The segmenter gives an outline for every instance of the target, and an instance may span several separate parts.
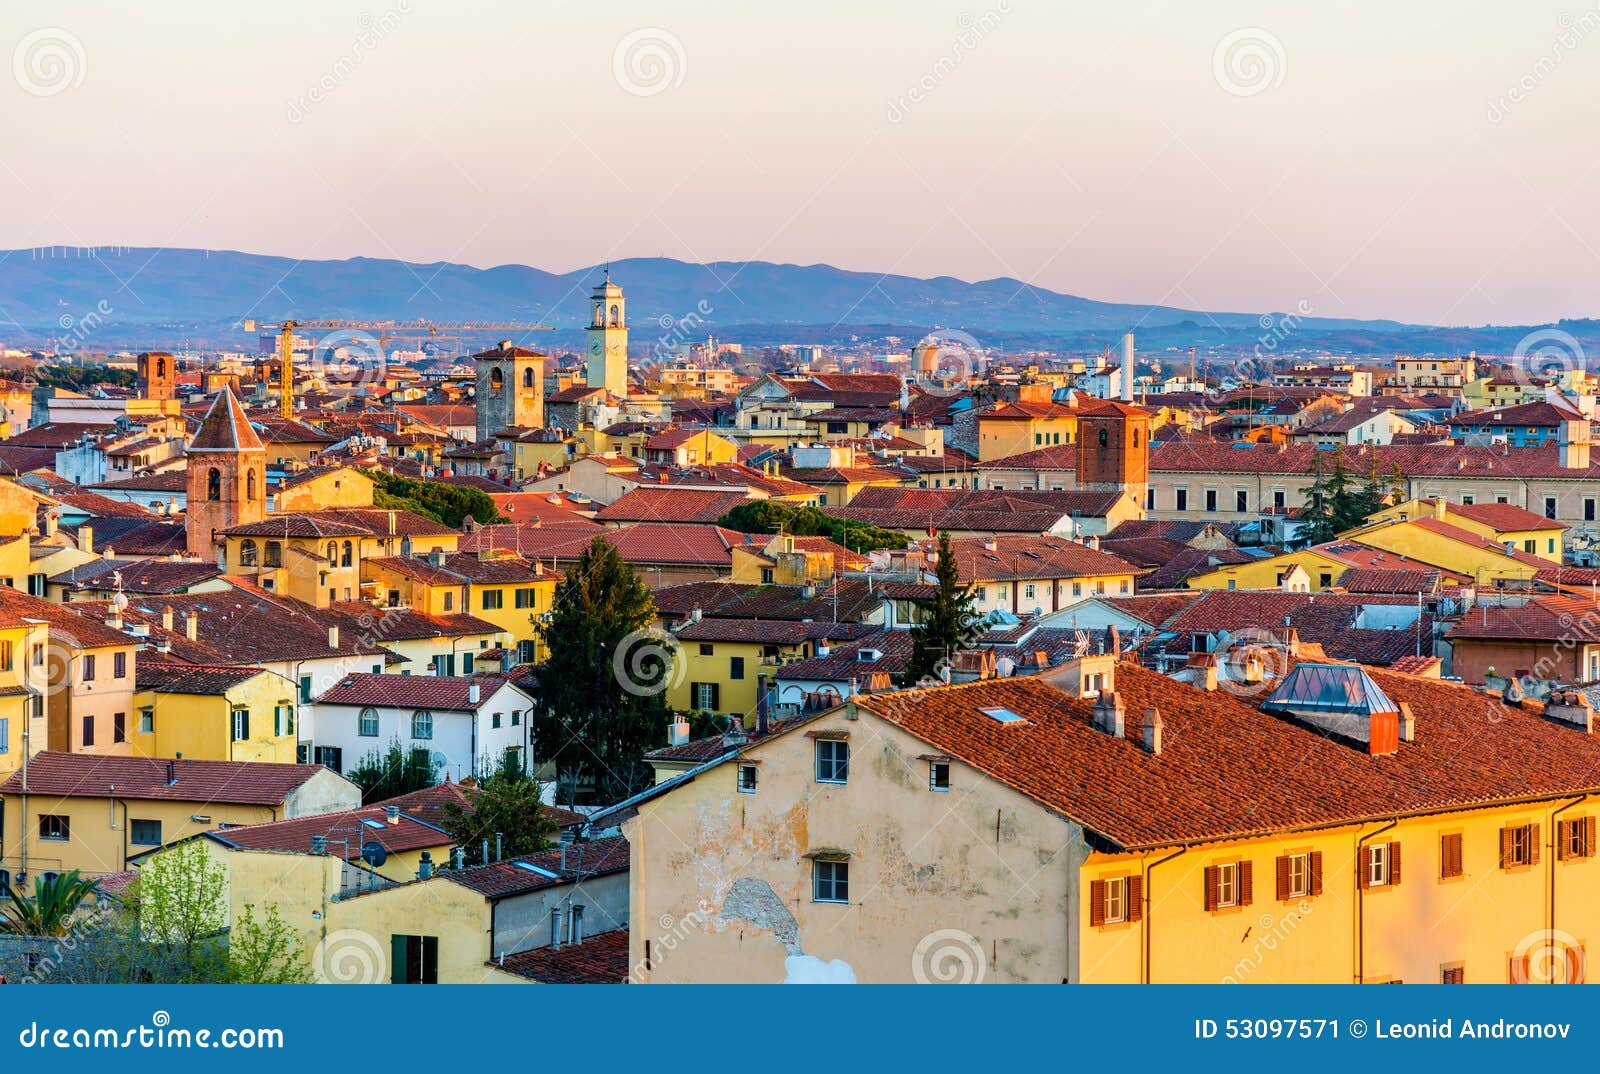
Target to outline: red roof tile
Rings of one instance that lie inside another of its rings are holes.
[[[544,947],[508,956],[496,965],[505,971],[540,983],[559,984],[625,984],[630,974],[629,949],[629,933],[625,928],[590,936],[578,944],[570,944],[558,948]]]
[[[31,758],[26,775],[29,794],[65,797],[112,798],[241,804],[278,805],[305,782],[325,769],[320,765],[310,765],[112,756],[42,751]],[[12,794],[21,792],[23,773],[19,770],[0,785],[0,792]],[[169,764],[177,782],[168,781]]]

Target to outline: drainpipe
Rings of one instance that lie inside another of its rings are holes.
[[[1142,920],[1143,971],[1140,983],[1145,984],[1151,983],[1152,943],[1152,918],[1153,901],[1151,883],[1151,875],[1155,868],[1185,854],[1188,848],[1180,848],[1167,856],[1144,867],[1142,885],[1145,904]]]
[[[1377,830],[1357,838],[1356,843],[1356,874],[1354,879],[1356,884],[1355,983],[1364,983],[1364,895],[1366,888],[1362,883],[1362,870],[1361,852],[1367,841],[1385,833],[1396,827],[1399,822],[1396,818]]]
[[[1551,847],[1548,857],[1547,870],[1548,903],[1546,939],[1553,937],[1556,927],[1556,885],[1557,871],[1559,818],[1562,813],[1585,802],[1590,796],[1586,794],[1571,801],[1552,812],[1549,819]],[[1557,983],[1553,978],[1551,983]]]

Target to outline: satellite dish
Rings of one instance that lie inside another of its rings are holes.
[[[442,769],[446,766],[448,759],[446,755],[439,751],[433,751],[431,758],[431,762],[434,768]]]
[[[361,855],[362,859],[375,868],[385,865],[388,855],[386,848],[381,844],[375,841],[366,843],[362,846]]]

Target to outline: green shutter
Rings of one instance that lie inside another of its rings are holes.
[[[407,936],[394,933],[391,937],[391,984],[406,984],[406,968]]]

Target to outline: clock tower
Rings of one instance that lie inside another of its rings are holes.
[[[587,353],[586,382],[589,388],[602,388],[619,400],[628,396],[628,334],[625,315],[625,302],[621,288],[612,282],[608,270],[603,281],[593,289],[591,300],[591,321],[587,329],[588,345]]]

